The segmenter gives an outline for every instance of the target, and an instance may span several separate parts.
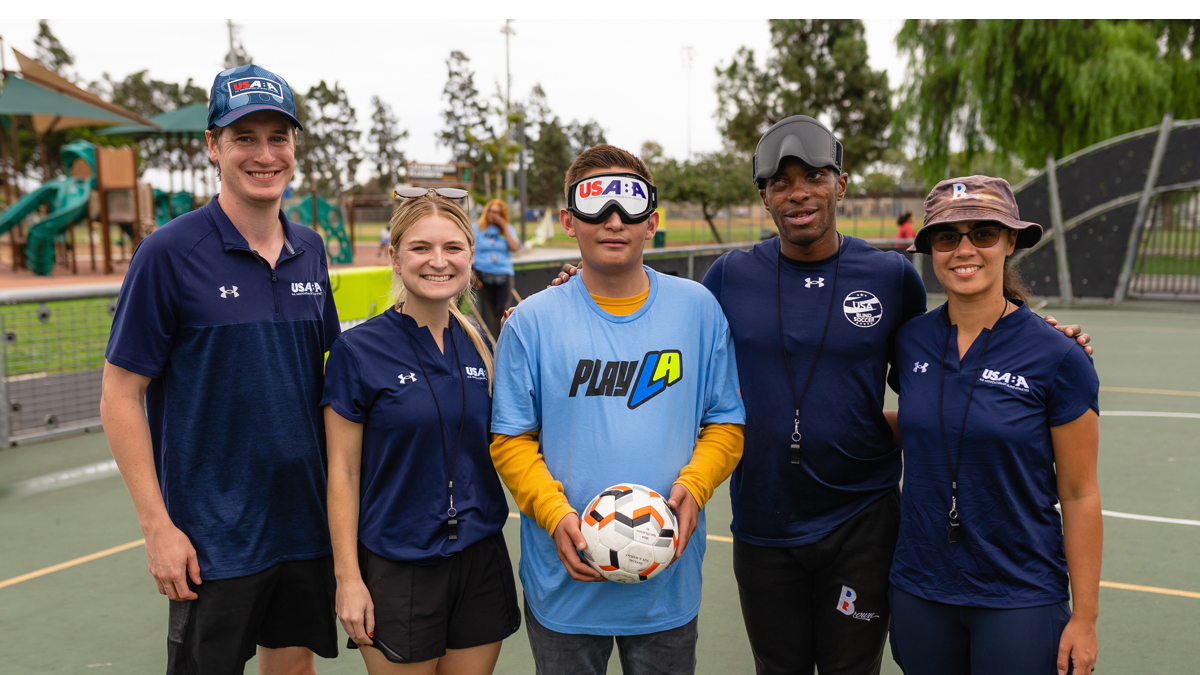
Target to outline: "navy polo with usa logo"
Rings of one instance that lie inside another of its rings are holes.
[[[324,557],[331,552],[325,509],[326,476],[323,422],[319,405],[323,383],[323,355],[340,332],[322,240],[313,230],[291,223],[280,213],[286,241],[274,268],[251,248],[214,198],[208,205],[177,218],[147,237],[136,250],[122,286],[106,354],[111,364],[152,379],[147,392],[147,409],[160,487],[171,521],[193,541],[204,580],[250,576],[280,562]]]
[[[1091,359],[1077,343],[1048,324],[1017,300],[1009,300],[1019,308],[997,321],[992,329],[984,329],[960,360],[957,345],[957,327],[950,324],[946,306],[904,324],[897,339],[899,382],[899,423],[904,442],[904,474],[899,539],[889,579],[896,588],[927,600],[955,605],[1007,609],[1047,605],[1068,600],[1068,579],[1058,502],[1054,449],[1050,429],[1074,421],[1091,409],[1098,411],[1098,378]],[[957,468],[957,510],[962,529],[956,543],[949,543],[946,529],[951,502],[951,460]]]

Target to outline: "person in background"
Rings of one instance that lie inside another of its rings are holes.
[[[890,571],[893,657],[909,675],[1066,675],[1089,675],[1095,664],[1103,527],[1097,475],[1099,381],[1091,358],[1072,341],[1034,315],[1025,304],[1026,287],[1007,262],[1015,249],[1032,247],[1041,238],[1042,226],[1021,220],[1009,183],[999,178],[972,176],[939,182],[925,201],[925,223],[911,250],[928,255],[948,298],[944,306],[904,323],[896,338],[899,390],[898,430],[903,440],[904,477],[898,543]]]
[[[380,234],[379,247],[377,251],[376,258],[381,257],[388,252],[390,245],[390,227],[386,227],[381,228]]]
[[[476,250],[474,268],[477,280],[475,286],[480,295],[481,314],[492,336],[498,337],[501,326],[501,319],[508,308],[512,292],[514,270],[512,262],[512,253],[518,250],[520,246],[509,220],[508,206],[501,200],[493,199],[486,204],[476,228]]]
[[[902,240],[910,240],[914,238],[916,233],[913,226],[912,213],[907,211],[897,219],[898,230],[897,233],[897,239]],[[906,244],[901,243],[897,245],[897,250],[903,250],[907,248]]]

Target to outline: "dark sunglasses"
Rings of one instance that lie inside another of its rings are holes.
[[[1001,226],[985,226],[976,228],[964,233],[953,230],[941,230],[934,233],[930,236],[931,246],[934,250],[941,252],[954,252],[960,245],[963,237],[968,237],[975,248],[989,248],[996,245],[1000,238]]]
[[[405,199],[412,199],[422,197],[432,192],[441,197],[454,201],[462,200],[468,196],[469,192],[463,189],[442,187],[436,188],[428,187],[401,187],[394,190],[395,196]]]

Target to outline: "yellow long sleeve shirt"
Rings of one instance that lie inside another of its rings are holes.
[[[568,502],[561,483],[552,476],[539,450],[538,432],[533,431],[513,436],[496,434],[490,447],[493,462],[501,478],[512,494],[521,512],[533,518],[538,525],[552,535],[560,520],[569,513],[577,513]],[[702,509],[718,486],[730,475],[742,456],[744,441],[744,425],[724,423],[707,425],[701,429],[691,460],[681,471],[675,483],[683,485]],[[592,296],[601,308],[614,315],[625,316],[637,311],[648,297],[648,289],[637,297],[616,299]]]

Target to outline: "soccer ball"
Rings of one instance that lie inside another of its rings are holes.
[[[675,517],[662,496],[646,487],[630,483],[613,486],[603,491],[588,504],[582,520],[581,531],[587,545],[583,552],[584,558],[608,580],[624,583],[638,583],[652,578],[661,572],[671,561],[674,555],[677,541],[677,525]]]

